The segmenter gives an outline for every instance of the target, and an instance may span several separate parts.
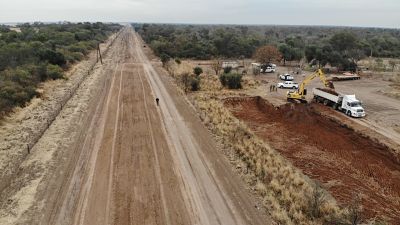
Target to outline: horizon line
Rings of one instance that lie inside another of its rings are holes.
[[[65,23],[83,23],[87,22],[92,23],[100,22],[105,23],[133,24],[154,24],[177,25],[196,25],[223,26],[277,26],[300,27],[325,27],[348,28],[359,28],[388,29],[399,30],[400,28],[395,27],[375,26],[348,25],[333,25],[303,24],[273,24],[251,23],[207,23],[185,22],[138,22],[130,21],[132,22],[120,21],[104,21],[98,20],[76,21],[61,20],[57,21],[30,21],[8,22],[0,22],[1,25],[6,25],[10,26],[15,25],[21,25],[27,23],[31,24],[36,23],[52,24]]]

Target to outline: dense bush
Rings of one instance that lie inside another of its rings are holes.
[[[238,89],[242,88],[241,82],[242,80],[242,76],[243,75],[234,73],[235,74],[229,73],[225,73],[221,75],[220,76],[219,78],[222,85],[223,86],[227,87],[230,89]]]
[[[400,29],[369,28],[298,26],[252,26],[230,25],[183,25],[161,24],[134,24],[135,28],[158,56],[165,54],[173,58],[211,59],[220,57],[227,58],[248,58],[254,55],[256,49],[263,45],[276,46],[282,55],[283,62],[302,59],[305,55],[309,62],[317,63],[322,66],[328,63],[345,70],[353,70],[355,61],[367,56],[400,58]]]
[[[190,90],[191,91],[196,91],[200,90],[200,77],[192,74],[186,73],[184,73],[180,75],[180,79],[179,81],[182,86],[184,91],[187,92]]]
[[[197,76],[201,75],[203,73],[203,69],[200,67],[196,67],[193,69],[193,73]]]
[[[200,78],[191,78],[190,83],[191,87],[191,91],[196,91],[200,90]]]
[[[37,95],[36,89],[38,84],[48,79],[59,79],[64,77],[63,73],[71,63],[82,60],[92,49],[96,48],[97,43],[105,41],[110,34],[120,29],[120,25],[113,24],[93,23],[82,23],[74,24],[70,23],[60,24],[46,24],[36,23],[34,24],[24,24],[19,26],[21,32],[12,31],[6,26],[0,26],[0,117],[11,110],[15,106],[22,106],[33,97]]]
[[[230,66],[226,66],[228,67],[224,67],[223,70],[225,74],[227,74],[231,72],[232,71],[232,67]]]
[[[56,79],[63,78],[63,71],[59,66],[50,64],[48,65],[47,66],[47,77],[54,80]]]

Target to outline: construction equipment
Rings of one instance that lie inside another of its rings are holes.
[[[317,102],[322,103],[327,106],[332,106],[336,110],[340,111],[351,117],[359,117],[357,118],[365,117],[366,114],[361,102],[357,99],[355,95],[349,95],[343,94],[329,89],[313,88],[314,100]]]
[[[294,91],[288,91],[287,94],[287,100],[289,101],[294,100],[298,100],[301,102],[307,102],[305,98],[307,91],[305,88],[306,85],[314,79],[314,78],[319,77],[325,86],[325,87],[329,88],[334,89],[333,83],[332,82],[327,80],[326,76],[324,74],[321,69],[318,69],[316,72],[306,77],[300,85],[298,89]]]

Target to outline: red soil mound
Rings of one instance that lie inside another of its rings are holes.
[[[390,156],[388,148],[377,143],[370,139],[358,134],[352,130],[317,113],[312,105],[300,104],[287,104],[279,108],[275,107],[259,97],[253,98],[235,98],[226,100],[225,104],[236,117],[246,122],[252,130],[265,140],[274,148],[279,151],[297,167],[310,177],[321,181],[337,200],[342,204],[349,204],[353,199],[356,193],[361,193],[364,211],[363,218],[368,219],[377,216],[390,221],[395,224],[400,220],[400,165]]]

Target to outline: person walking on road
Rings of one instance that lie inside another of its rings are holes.
[[[156,98],[156,103],[158,107],[159,105],[159,98]]]

